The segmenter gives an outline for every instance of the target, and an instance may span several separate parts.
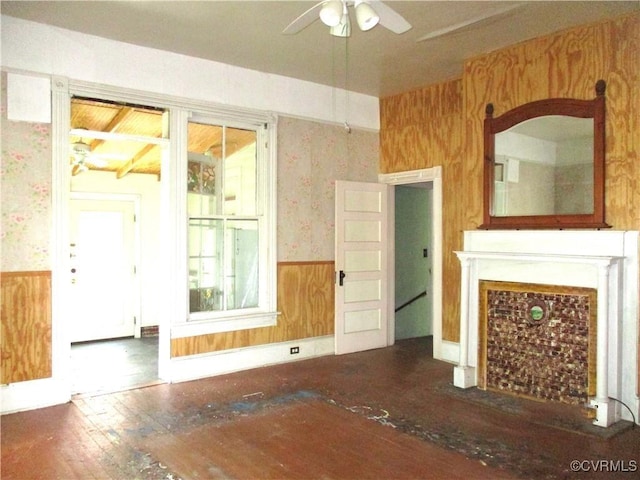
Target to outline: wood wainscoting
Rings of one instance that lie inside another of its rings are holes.
[[[334,333],[334,275],[334,261],[318,261],[316,262],[283,262],[278,264],[277,284],[278,288],[277,308],[280,313],[275,326],[172,339],[171,344],[171,357],[178,357],[231,349],[330,335]]]
[[[1,356],[0,383],[5,384],[51,377],[52,369],[51,271],[24,271],[22,272],[2,272],[0,276],[1,290],[1,314],[0,337]]]

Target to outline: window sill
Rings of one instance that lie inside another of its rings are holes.
[[[267,312],[261,313],[215,319],[192,321],[174,325],[171,326],[171,338],[180,338],[210,334],[227,332],[273,326],[277,325],[277,316],[281,313],[277,312]]]

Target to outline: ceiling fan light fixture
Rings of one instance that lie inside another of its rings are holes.
[[[320,18],[324,24],[330,27],[334,27],[338,26],[341,22],[343,14],[343,5],[341,1],[337,0],[331,0],[324,3],[320,12]]]
[[[376,12],[369,4],[364,1],[356,1],[355,6],[356,18],[359,28],[363,31],[367,31],[373,28],[379,23],[380,19],[379,15]]]
[[[77,141],[72,144],[72,152],[74,156],[81,157],[86,157],[90,152],[91,154],[91,147],[86,143],[82,141]]]
[[[345,12],[339,24],[330,28],[330,34],[334,36],[341,37],[349,37],[351,34],[351,23],[348,14]]]

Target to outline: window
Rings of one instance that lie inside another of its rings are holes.
[[[274,229],[268,207],[269,178],[268,171],[269,155],[266,125],[231,125],[205,118],[193,118],[187,124],[187,172],[186,181],[188,226],[187,230],[189,311],[188,321],[227,320],[232,317],[269,315],[268,324],[272,324],[274,318],[275,268],[269,261],[271,231]]]

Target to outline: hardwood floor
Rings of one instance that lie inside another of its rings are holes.
[[[590,425],[590,420],[577,410],[474,390],[461,391],[451,386],[452,366],[432,359],[429,340],[405,340],[390,348],[342,356],[325,357],[180,384],[165,384],[101,395],[76,397],[70,404],[3,416],[1,479],[174,479],[384,479],[613,478],[637,478],[637,472],[571,472],[571,460],[615,462],[628,469],[640,460],[640,430],[624,423],[606,432]]]

